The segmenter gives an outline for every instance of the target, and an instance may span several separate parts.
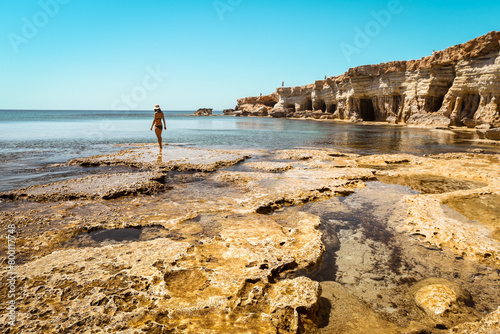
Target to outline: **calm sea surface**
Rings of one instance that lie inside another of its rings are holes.
[[[423,154],[449,152],[464,152],[478,148],[490,152],[500,152],[500,146],[485,143],[471,142],[475,134],[467,133],[459,134],[451,132],[388,126],[373,126],[345,123],[331,123],[305,120],[213,116],[209,117],[194,117],[192,112],[165,112],[168,130],[163,134],[164,142],[190,144],[195,147],[230,148],[283,149],[298,147],[326,147],[348,152],[363,154],[390,153],[404,153]],[[54,165],[78,157],[109,153],[122,149],[114,144],[137,143],[156,143],[155,133],[149,130],[153,119],[153,111],[46,111],[0,110],[0,192],[36,184],[56,181],[89,173],[88,169],[77,167],[60,167]]]

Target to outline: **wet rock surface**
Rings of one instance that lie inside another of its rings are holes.
[[[140,173],[112,174],[82,177],[77,180],[67,180],[55,183],[44,185],[38,185],[8,192],[0,193],[0,197],[19,200],[24,199],[32,201],[58,201],[80,199],[110,199],[140,193],[153,194],[165,189],[164,185],[157,181],[163,176],[159,173],[149,172],[144,172]]]
[[[167,147],[159,162],[156,148],[146,146],[115,154],[71,161],[89,166],[126,165],[137,167],[136,173],[101,175],[92,181],[82,178],[49,185],[29,188],[33,197],[13,196],[0,202],[2,228],[12,224],[17,228],[18,312],[17,332],[79,333],[83,331],[135,333],[229,333],[441,333],[449,330],[458,333],[498,330],[498,314],[500,282],[499,244],[495,237],[499,172],[499,155],[453,154],[422,157],[407,155],[361,156],[328,150],[299,149],[267,152],[198,150],[174,147]],[[132,191],[125,196],[104,196],[108,190],[134,178],[159,185],[152,192]],[[466,209],[452,210],[452,202],[468,203],[464,198],[480,198],[483,204],[477,221]],[[69,197],[88,183],[96,186],[79,197]],[[4,264],[8,249],[2,244],[0,255]],[[1,332],[9,330],[2,316]],[[7,294],[7,286],[2,285],[0,294]]]
[[[69,164],[85,166],[118,165],[123,165],[141,168],[159,169],[163,170],[206,171],[213,171],[219,168],[234,165],[245,160],[247,156],[235,151],[226,151],[206,150],[182,147],[175,147],[165,146],[166,149],[164,153],[159,152],[157,146],[149,145],[143,145],[143,147],[125,150],[115,154],[98,156],[71,160]]]

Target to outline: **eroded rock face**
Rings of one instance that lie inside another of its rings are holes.
[[[212,116],[212,113],[213,109],[209,108],[201,108],[197,110],[194,115],[199,116]]]
[[[257,110],[264,108],[268,111],[274,108],[276,104],[279,100],[279,97],[277,93],[272,93],[272,94],[256,97],[250,97],[238,99],[237,104],[236,111],[240,111],[245,112],[249,114],[253,114]]]
[[[494,31],[466,43],[454,46],[419,60],[390,62],[377,65],[367,65],[349,69],[344,75],[328,78],[302,87],[279,87],[276,92],[265,98],[273,101],[267,107],[275,104],[269,112],[272,117],[305,117],[304,111],[314,111],[314,118],[333,118],[347,120],[384,121],[391,123],[402,123],[443,127],[451,125],[462,126],[474,124],[487,123],[496,128],[500,126],[500,32]],[[264,105],[263,97],[239,99],[237,109],[244,111],[252,111]]]
[[[440,315],[445,312],[450,310],[452,305],[457,302],[457,296],[455,291],[446,285],[440,284],[435,284],[426,286],[417,291],[415,298],[417,305],[429,314],[434,315]]]
[[[418,283],[413,287],[414,293],[414,298],[417,305],[419,307],[432,317],[443,317],[450,313],[456,314],[460,312],[459,308],[466,308],[467,305],[472,305],[472,298],[469,292],[466,291],[456,284],[447,280],[438,278],[429,278]]]

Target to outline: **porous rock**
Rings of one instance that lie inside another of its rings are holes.
[[[293,279],[280,279],[280,275],[290,270],[313,268],[319,264],[324,251],[319,230],[319,217],[301,213],[295,220],[294,228],[285,228],[269,217],[224,215],[214,217],[214,224],[223,224],[220,236],[206,238],[196,246],[186,242],[162,238],[140,242],[122,243],[92,247],[58,250],[44,257],[19,266],[17,279],[23,287],[23,302],[18,305],[18,320],[15,329],[20,332],[80,332],[86,330],[110,332],[150,333],[156,331],[191,333],[275,332],[296,333],[307,324],[317,310],[321,291],[318,283],[304,277]],[[7,285],[1,286],[1,293],[7,293]],[[6,323],[4,313],[2,323]]]
[[[222,167],[232,166],[245,160],[249,156],[235,151],[208,150],[170,146],[166,146],[165,150],[159,153],[156,146],[146,145],[141,147],[121,151],[117,153],[74,159],[67,163],[71,165],[90,166],[109,166],[124,165],[138,168],[142,168],[166,170],[183,170],[206,171],[213,171]]]
[[[88,176],[74,180],[69,180],[43,185],[36,185],[12,191],[0,193],[0,197],[18,200],[23,199],[33,201],[49,201],[54,202],[63,200],[86,199],[110,199],[128,195],[143,194],[153,194],[165,189],[164,185],[158,181],[163,177],[160,173],[150,172],[142,172],[140,173],[126,173]]]

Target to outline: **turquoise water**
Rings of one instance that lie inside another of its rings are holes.
[[[408,153],[421,154],[464,151],[476,148],[499,152],[498,146],[472,143],[473,134],[458,134],[447,131],[436,131],[388,126],[369,126],[347,123],[332,123],[303,120],[214,116],[210,117],[192,117],[193,112],[172,111],[165,113],[168,130],[162,134],[165,143],[187,143],[195,147],[232,148],[284,149],[298,147],[328,147],[342,151],[364,154],[387,153]],[[153,111],[50,111],[0,110],[0,191],[18,188],[38,183],[44,183],[88,173],[85,169],[74,167],[54,167],[53,164],[62,163],[77,157],[109,153],[121,149],[114,144],[137,143],[156,143],[155,133],[150,130],[153,118]]]

